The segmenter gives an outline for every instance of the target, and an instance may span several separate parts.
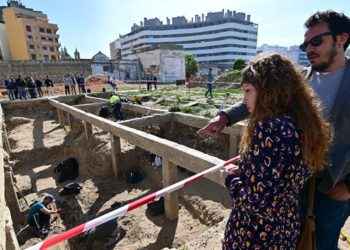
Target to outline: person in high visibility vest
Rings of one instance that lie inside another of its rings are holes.
[[[123,120],[124,118],[124,117],[121,111],[121,101],[120,97],[114,94],[111,94],[109,101],[113,108],[113,115],[116,120]]]

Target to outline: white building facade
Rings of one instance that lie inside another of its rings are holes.
[[[92,75],[96,75],[99,74],[104,75],[106,71],[110,71],[110,61],[108,57],[100,51],[92,57],[91,68],[92,66]]]
[[[138,59],[139,59],[143,69],[143,74],[149,74],[157,76],[158,81],[166,83],[174,83],[179,80],[185,81],[185,59],[184,52],[181,46],[167,45],[159,45],[152,49],[143,49],[146,50],[135,54]],[[141,76],[144,78],[146,76]]]
[[[232,65],[235,59],[243,59],[248,61],[256,55],[258,25],[250,21],[250,16],[240,12],[231,11],[223,12],[208,13],[205,18],[203,13],[202,18],[196,15],[195,20],[187,21],[185,17],[178,17],[172,18],[172,25],[168,17],[166,26],[157,18],[148,20],[145,18],[143,22],[139,26],[135,24],[132,28],[132,32],[122,36],[110,44],[111,50],[111,56],[113,60],[117,50],[120,54],[121,59],[127,59],[131,55],[138,52],[138,50],[160,44],[167,44],[182,45],[186,54],[193,54],[197,63],[214,64],[225,64]]]
[[[298,45],[294,45],[289,47],[280,46],[276,45],[271,45],[263,44],[262,46],[258,47],[257,52],[258,54],[263,53],[277,53],[283,55],[287,57],[294,63],[303,66],[307,66],[309,63],[306,53],[300,50]]]
[[[4,23],[2,22],[0,22],[0,59],[3,60],[9,60],[11,59],[10,54],[10,52],[8,44],[8,40],[6,31],[6,27]]]

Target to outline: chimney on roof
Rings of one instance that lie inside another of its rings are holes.
[[[166,17],[167,25],[170,25],[170,21],[169,17]]]
[[[140,26],[143,27],[143,23],[144,22],[140,21]]]
[[[191,21],[192,24],[194,20],[192,16]]]
[[[204,16],[204,14],[202,14],[202,22],[204,22],[205,21]]]
[[[247,21],[250,22],[251,15],[249,15],[251,14],[247,15]]]

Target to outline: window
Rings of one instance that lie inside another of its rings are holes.
[[[53,39],[52,38],[48,38],[48,41],[53,42]]]
[[[44,58],[46,61],[49,60],[49,56],[48,55],[44,55]]]
[[[51,58],[51,60],[56,60],[56,56],[52,55]]]
[[[36,55],[34,54],[31,55],[32,59],[32,60],[36,60]]]
[[[41,40],[46,41],[46,38],[45,37],[41,37]]]
[[[54,47],[50,47],[50,51],[53,52],[54,52]]]
[[[58,42],[58,39],[56,37],[55,41]]]
[[[44,32],[44,28],[40,28],[39,31],[43,33]]]
[[[33,36],[29,35],[26,37],[30,40],[33,40]]]
[[[45,46],[43,46],[43,50],[47,50],[47,47]]]
[[[26,30],[27,32],[31,32],[31,27],[30,26],[26,26]]]
[[[35,49],[34,45],[29,45],[30,50],[31,49]]]
[[[47,33],[51,34],[52,33],[51,29],[47,29]]]

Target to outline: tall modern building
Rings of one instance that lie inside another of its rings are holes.
[[[59,60],[59,49],[60,45],[59,40],[59,36],[57,33],[59,27],[55,24],[49,23],[47,16],[40,11],[36,11],[25,7],[20,1],[9,0],[6,7],[2,7],[2,19],[5,25],[10,55],[10,59],[15,60]]]
[[[300,50],[298,45],[294,45],[289,47],[280,46],[276,45],[271,45],[263,44],[263,45],[257,48],[257,53],[277,53],[283,55],[287,57],[293,62],[296,64],[303,66],[307,66],[309,63],[306,53]]]
[[[223,10],[219,12],[210,12],[201,16],[197,15],[189,21],[183,16],[173,17],[171,21],[168,17],[165,24],[157,18],[151,19],[144,18],[143,23],[141,20],[140,25],[133,24],[130,34],[122,35],[110,44],[111,54],[112,59],[120,58],[127,59],[131,55],[138,52],[141,49],[160,44],[169,44],[182,45],[187,54],[193,54],[197,63],[212,64],[225,64],[232,65],[233,61],[239,58],[248,60],[255,56],[257,43],[258,25],[250,21],[250,15],[246,15],[245,13],[227,10],[226,12]]]

